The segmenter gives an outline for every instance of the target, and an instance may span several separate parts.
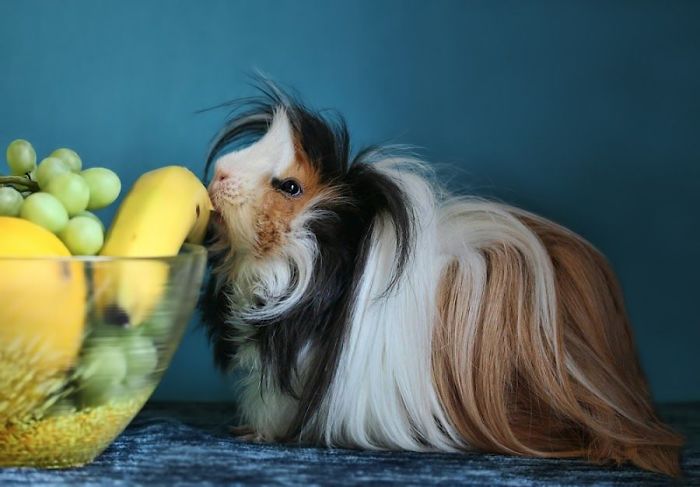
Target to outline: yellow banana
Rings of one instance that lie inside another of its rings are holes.
[[[165,292],[168,280],[168,265],[156,258],[176,255],[185,241],[201,243],[204,237],[212,207],[207,190],[197,177],[186,168],[178,166],[168,166],[145,173],[138,179],[120,207],[109,231],[100,255],[115,257],[153,257],[153,260],[132,260],[101,265],[96,263],[93,278],[97,309],[105,320],[124,325],[138,325],[151,313]]]

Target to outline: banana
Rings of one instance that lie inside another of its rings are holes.
[[[96,263],[93,278],[96,306],[105,321],[123,325],[138,325],[146,319],[161,299],[167,287],[169,270],[167,263],[157,258],[177,255],[184,242],[201,243],[204,238],[212,207],[207,190],[195,175],[186,168],[178,166],[167,166],[144,174],[138,179],[121,205],[107,236],[100,255],[110,257],[151,257],[155,259],[108,262],[103,265]]]

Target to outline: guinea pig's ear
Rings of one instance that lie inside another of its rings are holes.
[[[295,148],[294,131],[286,110],[278,107],[275,111],[268,130],[265,135],[250,148],[250,152],[255,154],[256,159],[268,161],[273,172],[281,172],[292,164],[295,156]]]

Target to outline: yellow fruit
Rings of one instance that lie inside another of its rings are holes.
[[[16,415],[19,407],[26,409],[49,392],[42,381],[63,372],[75,364],[84,333],[86,286],[83,264],[79,261],[59,259],[71,256],[70,252],[54,234],[35,224],[18,218],[0,217],[0,370],[0,420]]]
[[[0,217],[0,257],[37,257],[60,256],[66,257],[71,255],[69,251],[57,236],[42,227],[23,219],[12,217]]]
[[[45,364],[52,367],[62,368],[71,365],[79,349],[84,328],[86,285],[83,264],[79,261],[40,259],[44,257],[70,257],[70,253],[63,243],[51,232],[31,222],[17,218],[0,217],[0,292],[0,341],[4,344],[17,339],[45,344],[53,358],[46,357]]]
[[[115,257],[166,257],[176,255],[185,241],[199,243],[203,240],[212,207],[207,190],[197,177],[186,168],[178,166],[168,166],[148,172],[139,178],[121,205],[99,255]],[[169,268],[166,262],[157,260],[134,260],[95,265],[94,284],[97,308],[106,320],[126,324],[136,325],[141,323],[152,311],[161,299],[167,285]]]

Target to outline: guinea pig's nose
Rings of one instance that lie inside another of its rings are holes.
[[[214,181],[218,182],[222,182],[230,178],[230,172],[220,167],[218,167],[215,172]]]

